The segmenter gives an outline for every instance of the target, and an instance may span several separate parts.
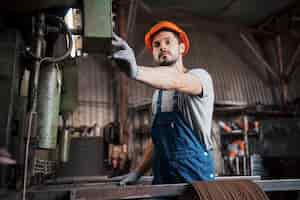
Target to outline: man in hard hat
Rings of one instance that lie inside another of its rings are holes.
[[[190,70],[183,65],[183,58],[188,52],[190,45],[188,37],[186,33],[174,23],[166,21],[162,21],[152,27],[149,32],[145,35],[145,45],[150,50],[158,67],[149,67],[137,65],[134,52],[123,39],[113,34],[113,45],[119,49],[114,53],[112,57],[116,62],[120,69],[126,72],[130,78],[131,78],[158,89],[154,93],[152,105],[154,118],[151,132],[152,140],[147,146],[145,155],[141,164],[132,172],[127,175],[120,183],[123,184],[133,184],[152,166],[152,170],[154,178],[153,184],[165,184],[197,181],[202,180],[206,181],[214,179],[214,166],[210,151],[212,145],[210,137],[214,97],[213,84],[210,75],[204,70],[199,68]]]

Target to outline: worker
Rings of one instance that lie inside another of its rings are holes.
[[[180,27],[173,23],[168,21],[162,21],[153,26],[145,36],[145,42],[146,48],[150,50],[154,59],[158,66],[154,67],[149,67],[137,65],[134,52],[130,46],[120,37],[114,34],[112,43],[117,50],[113,53],[112,58],[120,69],[126,72],[130,78],[146,84],[157,89],[154,94],[152,103],[153,121],[151,132],[151,141],[147,146],[143,160],[140,165],[121,180],[120,185],[135,184],[141,176],[152,166],[153,180],[153,184],[189,183],[193,181],[206,181],[214,179],[214,164],[210,152],[212,146],[211,137],[210,139],[214,97],[213,84],[209,73],[203,69],[198,68],[190,69],[184,66],[183,61],[183,57],[188,53],[190,45],[188,36]]]
[[[15,160],[12,159],[10,154],[6,149],[2,148],[0,148],[0,164],[4,164],[7,165],[11,164],[15,164]]]

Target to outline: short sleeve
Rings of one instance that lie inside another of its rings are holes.
[[[206,70],[202,69],[194,69],[189,71],[189,73],[190,73],[197,77],[201,82],[203,89],[201,98],[203,98],[208,97],[213,95],[213,86],[212,79],[210,75]]]

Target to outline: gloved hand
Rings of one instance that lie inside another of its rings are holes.
[[[117,51],[113,53],[112,58],[116,62],[120,69],[126,73],[129,77],[135,79],[137,76],[138,72],[138,68],[134,52],[130,46],[128,45],[126,41],[119,37],[114,33],[113,34],[113,38],[112,42],[113,46],[117,48],[118,49]]]
[[[14,164],[16,163],[15,160],[12,159],[10,154],[6,149],[0,148],[0,164]]]
[[[139,180],[140,176],[137,172],[131,172],[125,176],[119,183],[119,185],[123,186],[126,185],[134,184]]]

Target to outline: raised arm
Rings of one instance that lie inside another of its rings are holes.
[[[202,85],[200,80],[192,74],[186,73],[181,73],[175,69],[174,68],[164,67],[149,67],[139,66],[138,69],[138,73],[136,79],[153,87],[160,89],[164,89],[175,90],[186,93],[194,95],[198,95],[202,93]]]
[[[135,57],[134,52],[125,41],[121,38],[114,34],[113,45],[120,49],[114,53],[112,58],[115,60],[121,70],[122,70],[128,74],[128,76],[132,78],[156,88],[161,89],[173,89],[182,92],[194,95],[198,95],[202,93],[202,86],[201,82],[198,78],[193,75],[189,73],[184,73],[180,72],[174,68],[166,67],[154,67],[138,66]]]

